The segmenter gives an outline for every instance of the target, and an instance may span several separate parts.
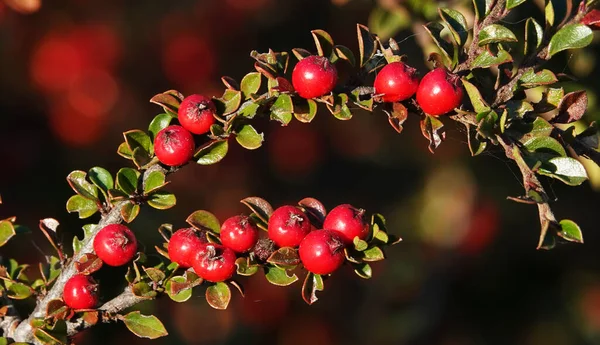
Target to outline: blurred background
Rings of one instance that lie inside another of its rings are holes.
[[[158,225],[167,222],[183,228],[186,216],[196,209],[207,209],[222,219],[247,210],[238,201],[246,196],[258,195],[277,205],[295,202],[309,195],[322,200],[329,209],[344,202],[387,216],[389,230],[405,240],[387,251],[388,260],[375,264],[371,281],[360,280],[347,267],[328,280],[318,303],[309,307],[300,299],[300,283],[284,289],[269,285],[260,274],[243,281],[248,297],[235,296],[227,311],[215,311],[206,304],[201,288],[188,303],[178,304],[164,298],[140,305],[141,311],[158,315],[171,334],[157,340],[136,339],[122,324],[98,326],[74,339],[77,344],[366,344],[600,344],[600,234],[597,223],[600,183],[598,169],[586,163],[592,181],[574,189],[545,178],[557,218],[575,219],[584,230],[585,245],[562,245],[551,251],[535,251],[539,230],[536,207],[508,202],[505,197],[521,195],[522,187],[517,168],[496,150],[471,159],[463,129],[448,121],[448,139],[434,155],[429,153],[416,117],[410,116],[400,136],[388,124],[384,114],[355,111],[353,120],[342,122],[321,111],[310,126],[294,121],[287,127],[266,123],[259,129],[265,132],[266,146],[251,152],[232,144],[228,156],[216,166],[188,166],[173,176],[170,188],[178,197],[177,207],[162,213],[146,207],[131,227],[149,249],[159,242]],[[455,2],[379,0],[204,0],[158,1],[0,0],[0,191],[4,203],[0,206],[0,218],[16,215],[19,223],[35,230],[30,236],[16,237],[0,254],[35,266],[51,248],[36,229],[39,219],[52,216],[61,222],[61,235],[67,248],[86,222],[65,211],[65,202],[72,193],[64,177],[72,170],[102,166],[114,172],[130,163],[115,154],[125,129],[144,128],[161,109],[147,102],[153,95],[169,89],[220,97],[223,87],[219,78],[225,74],[238,80],[253,68],[249,51],[287,50],[300,46],[314,51],[310,29],[323,29],[356,52],[356,23],[366,24],[383,37],[395,36],[411,65],[426,73],[425,57],[434,48],[419,26],[435,18],[439,5],[464,9],[471,26],[470,1]],[[600,86],[597,61],[598,44],[584,49],[560,54],[552,63],[554,70],[577,76],[578,82],[562,83],[566,90],[585,88],[591,101],[585,122],[600,119],[596,99]],[[531,15],[544,22],[537,0],[521,5],[504,23],[523,38],[524,17]],[[104,287],[122,273],[117,269],[102,269],[98,276]]]

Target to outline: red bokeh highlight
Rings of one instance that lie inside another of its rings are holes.
[[[273,167],[279,174],[284,175],[292,174],[295,175],[305,175],[311,173],[323,159],[321,147],[322,141],[319,133],[309,126],[293,120],[288,126],[277,126],[273,128],[268,137],[269,145],[268,147],[270,160]]]
[[[162,62],[164,71],[168,79],[181,89],[195,89],[203,83],[211,78],[215,70],[216,65],[216,61],[211,45],[207,38],[191,33],[182,33],[174,37],[169,37],[162,50]]]

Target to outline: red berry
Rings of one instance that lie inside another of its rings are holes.
[[[335,67],[327,58],[320,56],[309,56],[297,62],[292,74],[292,83],[294,88],[300,97],[307,98],[312,98],[322,96],[331,92],[337,83],[337,71]]]
[[[215,123],[215,116],[216,108],[211,99],[202,95],[194,94],[185,98],[181,103],[178,112],[178,120],[183,127],[192,133],[197,134],[204,134],[209,132],[211,125]]]
[[[132,231],[124,225],[118,224],[110,224],[100,230],[94,238],[93,246],[96,254],[104,263],[110,266],[121,266],[126,264],[133,259],[137,250],[137,241]]]
[[[448,73],[446,69],[442,68],[437,68],[426,74],[422,79],[419,85],[416,96],[417,103],[425,113],[435,116],[441,115],[449,112],[458,107],[461,103],[463,95],[463,91],[459,84],[460,79],[456,75]]]
[[[168,253],[171,261],[175,262],[184,268],[192,267],[193,262],[193,258],[200,250],[207,241],[200,231],[198,231],[193,228],[183,228],[174,232],[169,241],[168,246]]]
[[[401,62],[393,62],[383,67],[377,75],[374,84],[376,94],[382,94],[382,98],[384,102],[397,102],[405,100],[413,96],[417,90],[419,82],[415,69]]]
[[[220,282],[231,278],[236,271],[236,264],[235,266],[236,256],[234,251],[222,245],[211,243],[203,244],[203,248],[194,256],[193,265],[194,271],[202,278],[211,282]]]
[[[254,247],[258,239],[259,233],[257,226],[251,222],[250,218],[244,215],[231,217],[224,222],[221,227],[220,238],[223,245],[238,253],[243,253],[248,251]]]
[[[364,215],[365,211],[362,209],[358,209],[349,204],[343,204],[332,209],[326,217],[323,224],[323,228],[329,230],[336,231],[347,245],[349,245],[353,243],[354,238],[358,236],[361,239],[366,239],[369,233],[370,227]]]
[[[195,149],[194,139],[191,133],[183,127],[176,125],[171,125],[158,132],[154,142],[154,150],[159,161],[168,166],[178,166],[187,163],[193,156]]]
[[[343,242],[336,232],[328,230],[316,230],[307,235],[302,241],[299,248],[299,253],[300,259],[307,270],[316,274],[329,274],[335,271],[341,266],[345,259]]]
[[[98,296],[97,294],[98,286],[92,277],[81,274],[76,274],[69,279],[64,286],[63,295],[63,299],[66,305],[73,309],[90,309],[95,307],[98,302]]]
[[[287,205],[280,207],[274,211],[269,220],[268,225],[268,236],[278,247],[293,247],[298,246],[304,237],[310,232],[312,227],[308,218],[307,215],[296,207]]]

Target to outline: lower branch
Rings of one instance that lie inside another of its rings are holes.
[[[4,315],[0,319],[0,328],[4,337],[12,337],[12,335],[21,320],[13,303],[6,295],[0,297],[1,308],[0,309]]]

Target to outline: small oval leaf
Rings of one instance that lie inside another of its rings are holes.
[[[212,307],[219,310],[225,310],[227,307],[231,299],[231,291],[229,287],[225,282],[219,282],[215,284],[208,287],[205,292],[207,303]]]
[[[218,234],[220,233],[220,223],[216,216],[209,212],[204,210],[197,210],[188,216],[186,222],[195,228],[201,230],[206,230]]]
[[[156,317],[152,315],[143,315],[138,311],[134,311],[122,317],[122,320],[130,331],[139,337],[144,338],[154,339],[168,335],[168,333],[163,325],[160,320]]]
[[[551,38],[548,48],[548,53],[550,57],[561,51],[568,49],[575,49],[582,48],[590,44],[593,38],[593,33],[591,29],[585,25],[581,24],[571,24],[563,27]]]

